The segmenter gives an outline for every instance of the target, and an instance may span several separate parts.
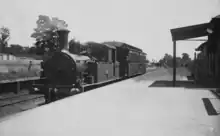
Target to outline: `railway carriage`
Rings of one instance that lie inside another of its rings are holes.
[[[138,74],[144,74],[146,72],[146,67],[145,63],[146,59],[146,54],[142,52],[142,50],[138,48],[132,46],[125,43],[118,42],[112,41],[114,42],[103,42],[106,44],[114,46],[117,48],[117,61],[119,61],[120,65],[120,77],[129,77],[134,76]],[[143,70],[144,68],[145,70]]]

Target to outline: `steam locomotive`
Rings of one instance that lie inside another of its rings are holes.
[[[56,33],[58,33],[59,49],[51,56],[47,59],[43,61],[41,65],[43,70],[42,75],[46,80],[41,86],[40,90],[45,93],[49,101],[53,98],[63,94],[67,95],[71,95],[73,93],[80,93],[84,91],[84,86],[92,85],[104,82],[106,82],[129,77],[146,73],[146,54],[140,49],[124,43],[114,41],[112,42],[102,42],[104,43],[88,42],[81,46],[83,50],[77,54],[73,54],[69,52],[68,38],[69,30],[60,30]],[[34,85],[39,89],[40,85]]]

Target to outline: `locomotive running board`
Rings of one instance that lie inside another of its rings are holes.
[[[108,84],[112,84],[110,83],[117,82],[123,80],[124,80],[135,77],[136,76],[140,75],[142,74],[138,74],[128,77],[126,77],[116,78],[104,81],[91,84],[83,84],[83,86],[82,86],[84,91],[88,90],[86,89],[91,87],[93,88],[93,87],[97,88],[94,86],[100,86],[100,85],[102,86]],[[49,88],[58,88],[56,89],[63,88],[73,88],[75,87],[74,83],[73,85],[49,85],[37,84],[33,84],[33,87],[39,88],[38,87],[42,88],[40,87],[44,88],[42,87]]]
[[[75,86],[73,85],[50,85],[38,84],[34,84],[31,86],[36,87],[41,87],[54,88],[72,88]]]
[[[99,85],[112,82],[115,81],[122,79],[120,78],[116,78],[112,79],[104,81],[91,84],[87,84],[83,85],[83,87],[94,86],[95,85]]]

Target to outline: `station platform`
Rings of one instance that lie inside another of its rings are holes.
[[[59,101],[17,114],[11,117],[1,120],[0,125],[0,136],[85,136],[220,136],[220,101],[208,88],[201,88],[181,86],[173,88],[165,85],[172,80],[169,70],[162,68],[144,75],[123,81],[103,87],[84,93],[74,96],[69,97]],[[183,76],[177,74],[177,80],[186,80]],[[166,83],[162,81],[166,79]]]

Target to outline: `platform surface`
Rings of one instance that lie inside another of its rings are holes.
[[[172,78],[167,69],[160,69],[145,75],[100,88],[75,96],[70,97],[32,110],[26,111],[0,121],[0,136],[220,136],[220,102],[218,98],[206,89],[185,87],[179,87],[175,88],[169,87],[163,87],[164,82],[160,82],[160,87],[156,84],[155,80],[171,80]],[[177,79],[184,79],[181,76],[177,76]]]

